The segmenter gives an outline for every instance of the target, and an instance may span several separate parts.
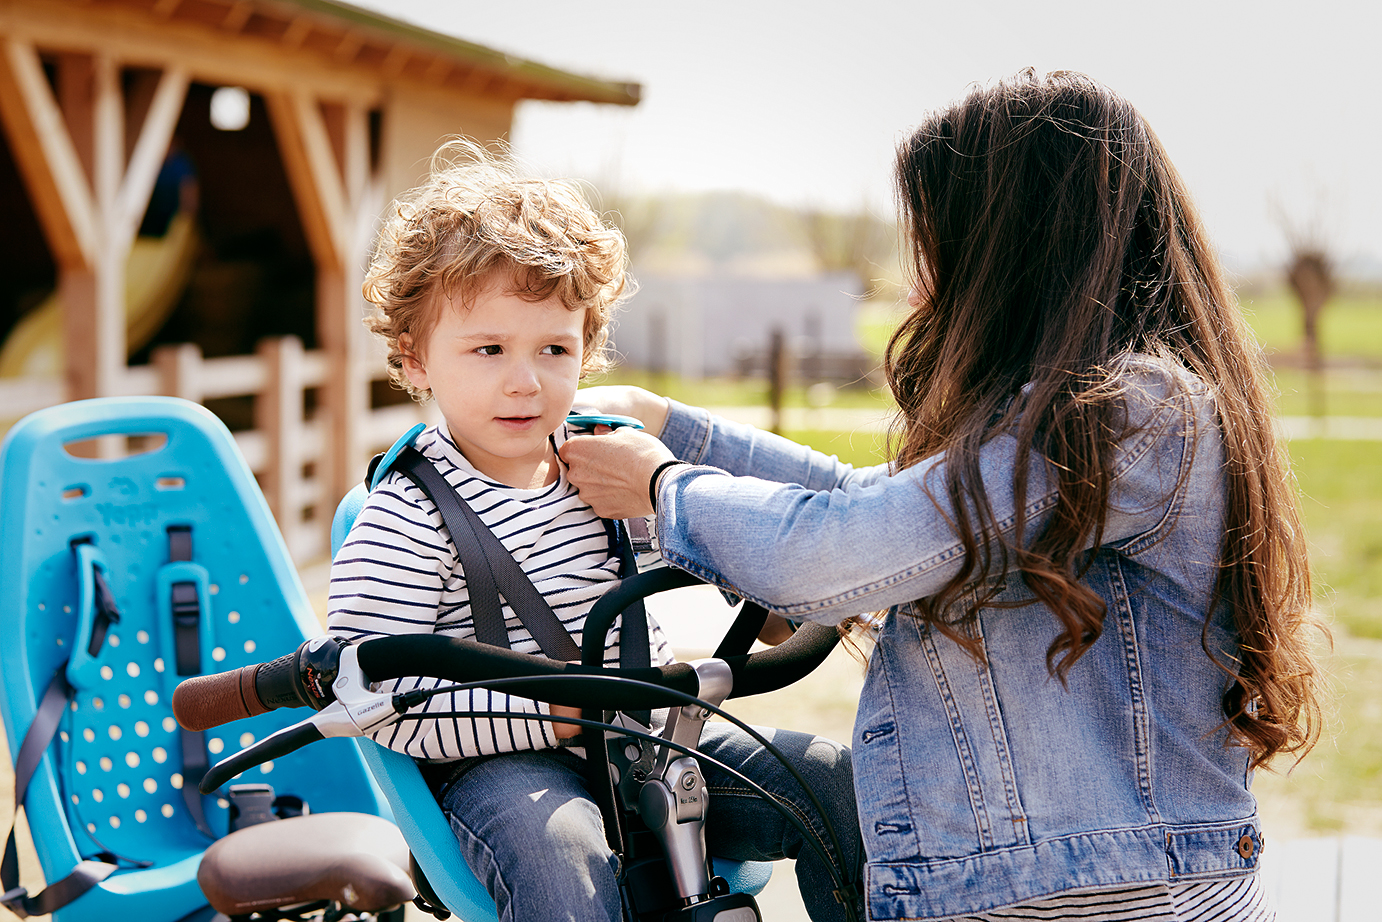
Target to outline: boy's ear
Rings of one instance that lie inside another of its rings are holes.
[[[399,348],[402,355],[401,360],[403,370],[413,387],[421,391],[429,390],[428,378],[424,361],[419,357],[412,335],[407,333],[401,333],[398,339]]]

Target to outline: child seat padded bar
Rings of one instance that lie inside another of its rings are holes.
[[[581,653],[567,630],[509,552],[429,460],[411,446],[399,452],[395,466],[409,476],[436,505],[451,536],[465,572],[476,638],[479,642],[504,648],[510,647],[498,595],[502,593],[546,656],[559,661],[580,661]]]

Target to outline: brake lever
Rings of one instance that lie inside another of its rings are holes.
[[[269,735],[211,767],[197,786],[203,794],[210,794],[237,775],[264,762],[281,757],[312,743],[328,738],[362,736],[368,735],[397,720],[406,709],[400,696],[372,691],[358,661],[358,650],[353,644],[341,647],[337,676],[331,687],[337,699],[306,719]]]

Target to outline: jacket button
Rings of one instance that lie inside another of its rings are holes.
[[[1241,857],[1245,860],[1250,860],[1255,852],[1256,844],[1250,835],[1244,834],[1238,841],[1236,848]]]

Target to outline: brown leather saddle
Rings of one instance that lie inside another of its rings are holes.
[[[332,900],[348,910],[375,912],[410,902],[417,893],[408,873],[409,849],[395,824],[374,815],[346,812],[333,812],[300,816],[248,826],[219,839],[206,850],[198,872],[198,882],[212,907],[229,917],[245,916],[257,911]]]

